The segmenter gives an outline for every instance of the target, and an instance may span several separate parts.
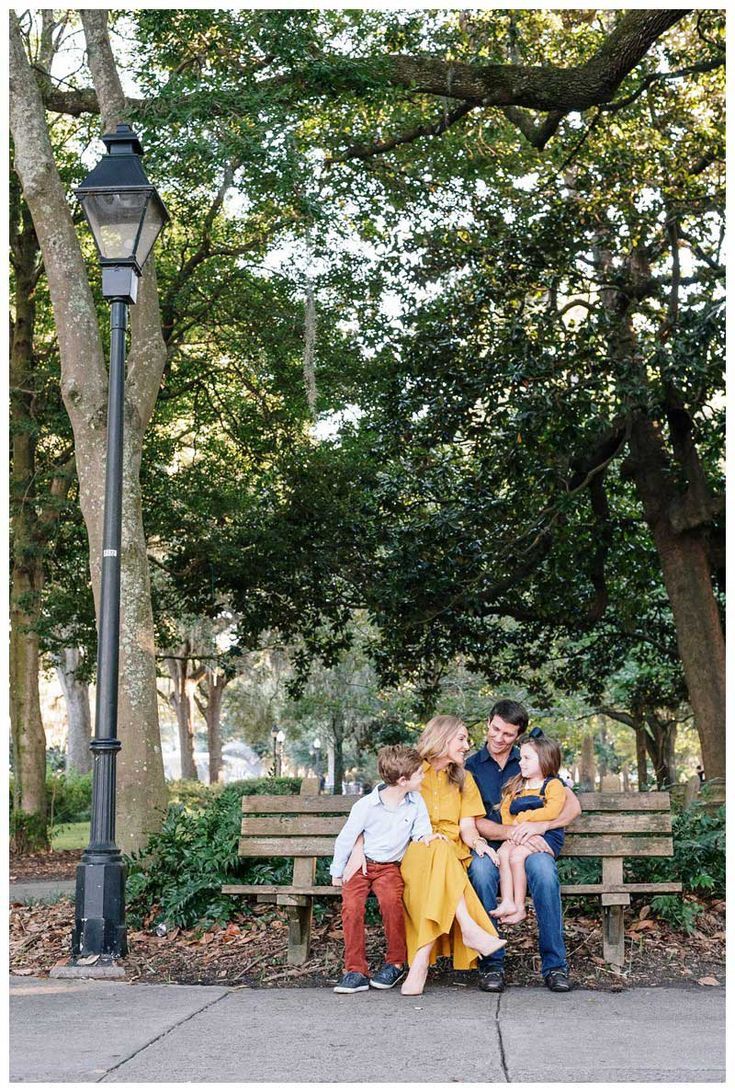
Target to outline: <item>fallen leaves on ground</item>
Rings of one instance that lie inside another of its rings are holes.
[[[244,904],[242,912],[223,925],[208,925],[206,930],[172,928],[166,937],[158,937],[149,929],[129,930],[129,954],[124,961],[129,981],[240,986],[324,986],[333,984],[342,975],[342,932],[338,905],[320,912],[313,927],[310,961],[297,968],[286,963],[287,911],[274,906]],[[635,907],[626,912],[626,964],[617,971],[602,960],[601,918],[575,911],[565,913],[565,934],[571,971],[575,983],[584,988],[617,990],[631,986],[683,985],[709,987],[724,983],[724,901],[703,903],[696,934],[690,937],[657,918],[641,918]],[[12,905],[10,917],[10,961],[12,974],[45,976],[55,964],[68,958],[74,914],[73,902],[66,899],[52,905]],[[541,972],[532,910],[525,922],[508,928],[507,980],[514,985],[539,984]],[[448,960],[440,960],[431,973],[431,982],[476,987],[476,973],[453,971]],[[366,925],[368,963],[373,969],[382,965],[385,944],[380,922]]]
[[[11,854],[10,859],[10,882],[47,879],[58,880],[74,880],[76,875],[76,868],[80,861],[82,850],[50,850],[42,852],[21,855]]]

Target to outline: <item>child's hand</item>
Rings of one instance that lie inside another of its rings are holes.
[[[332,876],[332,885],[339,887],[343,886],[343,878],[340,876]]]

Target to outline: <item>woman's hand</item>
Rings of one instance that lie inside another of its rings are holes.
[[[477,856],[488,856],[497,867],[499,863],[497,852],[483,839],[478,839],[472,848]]]
[[[431,842],[436,839],[440,839],[448,842],[447,836],[439,832],[434,832],[430,835],[424,836],[418,840],[427,845]]]

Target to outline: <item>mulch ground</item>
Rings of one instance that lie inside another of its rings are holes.
[[[202,929],[172,929],[162,938],[149,929],[128,931],[130,952],[125,961],[128,980],[137,982],[266,987],[332,986],[342,974],[342,932],[338,907],[317,908],[312,935],[312,958],[300,968],[286,964],[287,912],[274,906],[250,906],[226,925]],[[577,988],[619,990],[634,986],[692,985],[693,989],[724,985],[725,902],[719,899],[703,903],[695,933],[688,935],[653,917],[648,906],[638,905],[626,912],[626,965],[619,974],[602,961],[600,918],[577,911],[565,913],[565,933],[572,976]],[[69,899],[50,906],[10,905],[10,967],[13,974],[45,976],[56,963],[67,961],[74,908]],[[540,984],[535,924],[532,912],[527,921],[508,930],[507,980],[512,985]],[[431,971],[430,983],[476,986],[476,972],[455,972],[444,959]],[[380,966],[385,945],[379,922],[367,926],[368,961],[373,969]]]
[[[76,875],[76,867],[80,860],[82,849],[59,851],[55,850],[23,855],[10,855],[10,882],[36,880],[74,880]]]

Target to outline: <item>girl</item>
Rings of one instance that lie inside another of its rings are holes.
[[[558,818],[565,804],[565,787],[559,775],[561,760],[561,748],[557,742],[545,736],[541,729],[535,727],[520,743],[520,775],[509,780],[503,787],[500,809],[503,825],[514,825],[527,822],[538,822]],[[508,838],[498,850],[501,900],[491,915],[498,918],[505,924],[517,923],[525,918],[526,879],[525,859],[534,851],[523,845],[517,845]],[[559,855],[564,839],[563,829],[550,830],[543,835],[555,857]]]

